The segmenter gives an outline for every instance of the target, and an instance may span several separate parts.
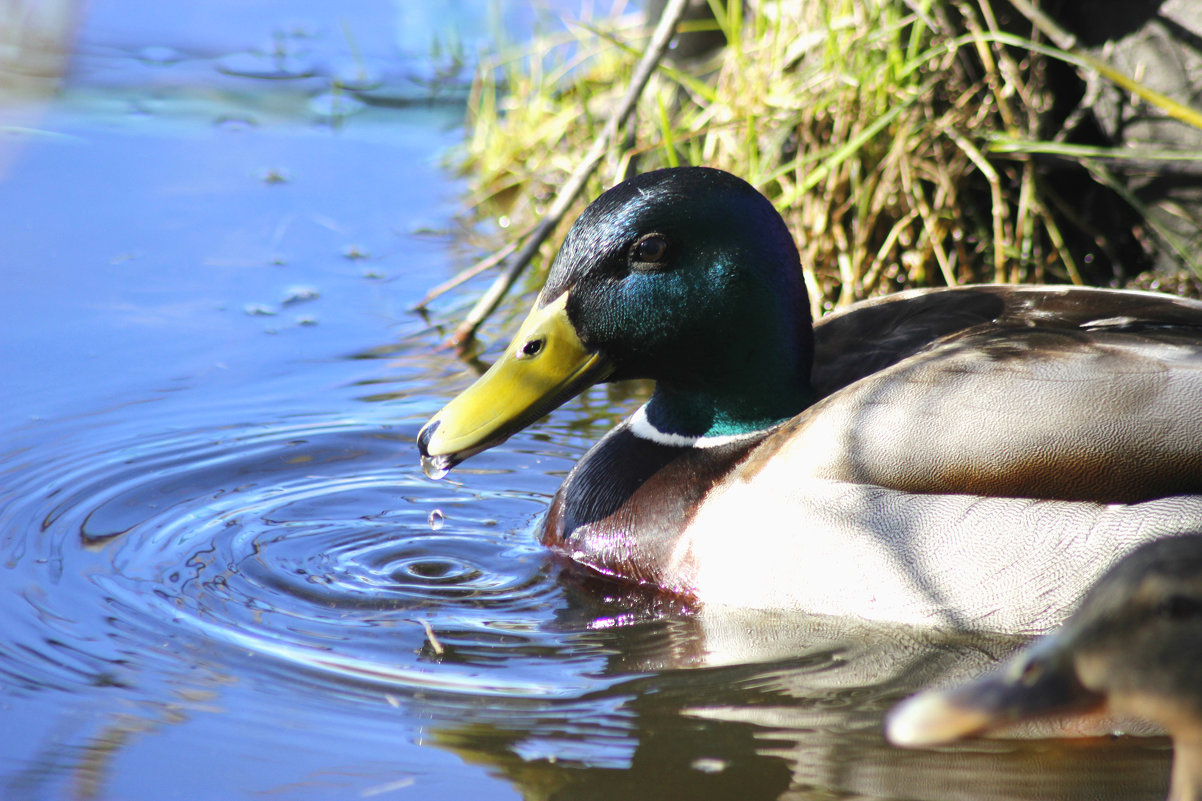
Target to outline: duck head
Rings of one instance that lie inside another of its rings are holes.
[[[687,167],[645,173],[611,188],[590,205],[574,223],[552,265],[547,282],[511,344],[489,370],[427,423],[417,438],[423,460],[440,472],[502,441],[592,385],[607,380],[647,378],[657,382],[646,411],[648,421],[662,433],[688,437],[736,435],[767,428],[800,412],[812,399],[809,379],[812,349],[811,318],[797,251],[788,229],[770,202],[746,182],[718,169]]]

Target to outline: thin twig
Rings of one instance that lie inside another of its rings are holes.
[[[687,0],[669,0],[641,60],[637,66],[630,85],[618,108],[608,121],[577,169],[560,190],[551,206],[505,270],[479,299],[447,343],[461,353],[469,347],[479,327],[495,310],[514,283],[570,208],[603,158],[620,129],[627,121],[656,67],[666,51],[687,4]]]
[[[903,189],[910,198],[917,210],[927,237],[927,244],[931,249],[942,274],[945,284],[950,287],[958,284],[951,262],[943,247],[941,226],[926,199],[922,189],[913,179],[909,163],[903,160],[899,165]]]
[[[1083,286],[1084,282],[1071,251],[1067,246],[1053,215],[1049,214],[1039,196],[1035,195],[1032,200],[1041,213],[1045,229],[1064,265],[1071,283]],[[1120,263],[1114,260],[1115,264]]]
[[[439,297],[478,275],[496,266],[515,251],[520,237],[499,251],[479,260],[471,266],[461,271],[448,280],[433,287],[427,293],[411,310],[415,312],[425,311],[430,303]]]
[[[977,147],[958,131],[953,128],[948,128],[944,132],[973,163],[985,178],[990,187],[992,220],[994,283],[1006,283],[1005,261],[1005,230],[1004,221],[1006,208],[1004,201],[1001,180],[996,170],[983,155]]]
[[[424,619],[417,621],[422,625],[431,648],[437,656],[441,656],[445,654],[445,648],[439,641],[436,636],[430,623]]]

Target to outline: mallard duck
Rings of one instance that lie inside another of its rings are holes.
[[[780,609],[994,631],[1040,632],[1060,623],[1087,586],[1119,556],[1144,542],[1202,521],[1202,303],[1150,293],[1066,287],[983,286],[913,291],[857,303],[812,325],[798,252],[786,225],[768,200],[746,182],[720,170],[688,166],[642,174],[605,191],[572,224],[531,312],[506,351],[485,374],[432,418],[417,436],[424,465],[436,475],[504,440],[596,382],[635,378],[655,379],[651,398],[601,439],[569,472],[546,514],[541,540],[554,551],[598,573],[653,585],[697,604]]]
[[[1202,536],[1193,534],[1146,543],[1110,569],[1084,597],[1080,606],[1063,627],[1012,658],[997,671],[957,688],[924,692],[901,705],[887,719],[886,734],[895,744],[913,747],[935,745],[1039,717],[1105,711],[1116,716],[1140,718],[1164,726],[1175,744],[1170,799],[1202,799]]]

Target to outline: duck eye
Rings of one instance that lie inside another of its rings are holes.
[[[519,358],[525,357],[526,358],[532,357],[541,352],[544,342],[542,338],[530,340],[523,344],[520,350]]]
[[[651,269],[661,266],[667,261],[668,245],[666,238],[662,234],[653,233],[644,236],[635,243],[631,252],[631,260],[636,268]]]

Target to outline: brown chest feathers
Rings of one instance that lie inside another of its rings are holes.
[[[660,586],[675,594],[690,597],[695,569],[682,537],[702,499],[761,441],[758,437],[713,447],[681,447],[666,445],[636,436],[625,423],[614,429],[584,456],[561,485],[544,521],[543,544],[602,574]]]

